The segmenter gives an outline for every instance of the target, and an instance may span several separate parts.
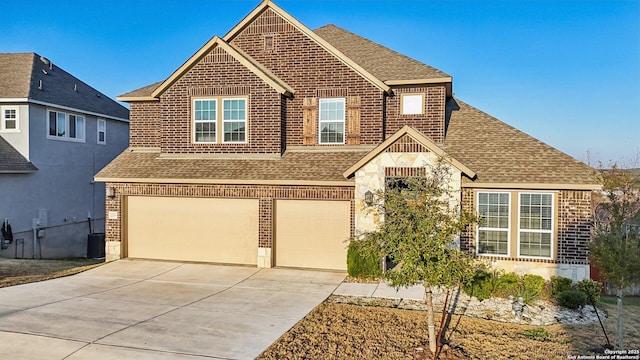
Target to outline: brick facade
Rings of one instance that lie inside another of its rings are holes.
[[[592,191],[561,191],[559,195],[558,208],[558,261],[562,263],[569,263],[588,264],[588,243],[591,239],[592,221]]]
[[[216,47],[164,92],[161,96],[162,137],[161,152],[170,153],[281,153],[280,135],[281,129],[281,94],[279,93],[221,48]],[[243,144],[231,143],[203,144],[194,144],[192,137],[192,98],[243,96],[248,98],[247,142]]]
[[[349,186],[341,187],[335,186],[331,187],[317,186],[273,186],[251,185],[206,185],[172,184],[117,183],[107,183],[107,186],[114,187],[116,194],[115,198],[106,198],[106,213],[113,212],[117,213],[117,219],[106,219],[106,241],[122,241],[122,225],[125,221],[123,209],[127,196],[152,196],[214,198],[232,198],[259,199],[259,247],[271,248],[273,243],[274,201],[279,199],[298,200],[347,200],[351,202],[351,236],[354,232],[353,218],[354,210],[354,188]]]
[[[445,110],[446,90],[444,86],[432,86],[428,87],[410,87],[394,88],[394,95],[386,98],[386,124],[385,129],[386,137],[389,137],[406,125],[413,127],[432,139],[436,143],[440,144],[444,142]],[[402,94],[424,94],[424,104],[423,114],[405,115],[401,115],[401,104]]]
[[[129,145],[132,147],[161,147],[161,125],[160,102],[154,101],[146,101],[144,102],[131,102],[130,107],[130,112]]]
[[[286,146],[303,146],[303,98],[358,96],[361,98],[360,110],[360,144],[377,144],[383,139],[384,103],[384,93],[348,66],[336,58],[311,39],[296,29],[272,11],[268,9],[231,42],[267,68],[285,82],[294,88],[296,92],[294,98],[288,101],[286,112]],[[273,37],[275,50],[265,50],[265,36]]]

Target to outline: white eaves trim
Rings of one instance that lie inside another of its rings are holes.
[[[61,105],[27,98],[0,98],[0,103],[8,103],[25,102],[50,107],[54,107],[59,109],[73,112],[82,113],[89,115],[115,120],[126,122],[129,122],[129,119],[121,118],[110,115],[94,112],[76,108]]]

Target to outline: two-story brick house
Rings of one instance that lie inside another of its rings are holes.
[[[382,188],[389,177],[422,175],[426,166],[442,155],[447,158],[455,177],[461,206],[481,213],[487,221],[463,236],[461,245],[507,269],[580,278],[588,276],[587,249],[592,189],[597,187],[585,165],[453,97],[451,76],[331,24],[312,31],[270,1],[264,1],[224,36],[211,39],[167,79],[121,96],[117,99],[131,103],[130,148],[95,176],[114,192],[107,200],[107,258],[129,257],[248,264],[264,267],[279,266],[346,269],[346,239],[360,231],[374,229],[379,219],[367,214],[365,196]]]

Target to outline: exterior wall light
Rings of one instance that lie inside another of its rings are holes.
[[[109,186],[105,188],[105,190],[106,196],[110,198],[114,198],[115,196],[115,188],[110,186]]]
[[[366,205],[368,206],[372,206],[374,201],[373,197],[373,193],[372,192],[368,190],[364,195],[364,200]]]

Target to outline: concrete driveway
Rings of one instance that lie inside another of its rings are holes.
[[[288,269],[261,269],[249,267],[128,260],[119,260],[74,276],[0,289],[0,359],[137,359],[253,359],[331,294],[345,277],[343,273]]]

